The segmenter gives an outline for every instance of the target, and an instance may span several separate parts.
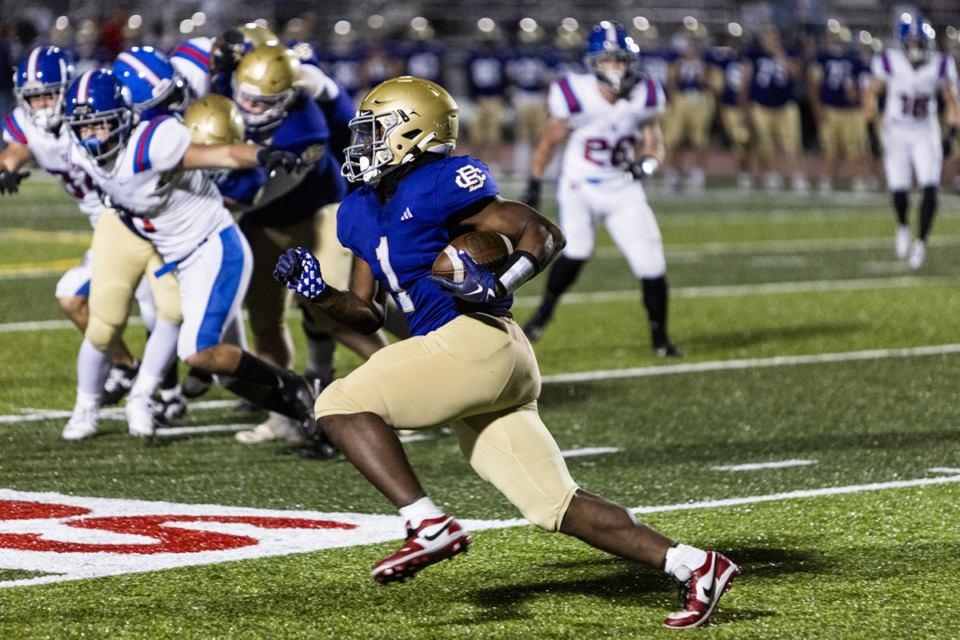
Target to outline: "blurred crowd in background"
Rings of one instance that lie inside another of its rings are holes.
[[[818,95],[825,78],[822,63],[826,52],[849,59],[858,85],[848,92],[849,108],[859,108],[859,91],[869,79],[871,57],[884,47],[895,44],[891,31],[897,15],[913,5],[888,5],[878,0],[838,3],[848,14],[862,6],[860,23],[832,17],[830,3],[820,0],[782,0],[778,2],[714,3],[688,9],[612,9],[604,17],[621,21],[639,45],[643,71],[664,85],[670,105],[663,119],[669,161],[656,185],[669,190],[701,190],[708,179],[733,181],[741,187],[762,186],[772,191],[786,185],[791,174],[800,192],[818,186],[827,193],[835,183],[859,192],[881,188],[880,164],[870,156],[865,134],[853,156],[823,167],[822,105]],[[366,12],[357,5],[342,14],[352,19],[332,19],[327,6],[284,16],[273,5],[257,23],[281,35],[281,40],[312,44],[324,70],[343,84],[356,100],[383,80],[399,75],[413,75],[433,80],[448,88],[461,105],[463,143],[470,153],[487,159],[495,174],[505,179],[526,177],[530,152],[546,119],[546,94],[551,81],[563,73],[584,71],[582,58],[593,15],[564,15],[562,7],[553,11],[551,21],[529,17],[497,18],[504,10],[473,20],[478,4],[469,2],[460,17],[454,4],[381,3]],[[248,22],[257,16],[219,9],[212,13],[196,10],[198,3],[173,3],[151,18],[139,3],[110,3],[97,12],[98,2],[88,2],[62,15],[48,3],[29,2],[10,12],[11,1],[0,0],[0,68],[12,72],[0,74],[0,114],[14,108],[12,71],[31,47],[48,44],[59,46],[74,58],[77,73],[110,65],[118,53],[132,46],[152,46],[167,53],[187,38],[214,36],[232,23]],[[765,29],[775,31],[784,51],[797,61],[802,73],[791,79],[789,99],[798,106],[802,158],[780,170],[757,158],[749,124],[728,114],[743,109],[742,66]],[[960,7],[931,12],[939,48],[960,60]],[[956,157],[945,163],[945,177],[960,191]]]

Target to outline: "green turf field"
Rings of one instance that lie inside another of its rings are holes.
[[[914,272],[893,257],[893,218],[886,196],[820,198],[715,191],[701,197],[650,195],[665,238],[671,292],[671,334],[687,357],[670,363],[652,357],[637,283],[607,236],[599,234],[597,252],[536,348],[544,378],[541,410],[580,485],[636,509],[639,517],[674,539],[724,552],[744,570],[705,629],[681,632],[662,628],[662,619],[678,606],[673,584],[661,572],[625,562],[520,522],[512,506],[471,472],[452,438],[436,428],[407,441],[407,452],[436,503],[471,524],[474,540],[470,553],[429,569],[407,584],[379,586],[368,577],[371,565],[394,550],[404,532],[392,509],[347,462],[304,462],[284,444],[243,446],[232,433],[265,415],[238,410],[235,400],[219,389],[192,403],[188,417],[150,443],[127,436],[121,411],[106,410],[98,437],[76,444],[59,439],[73,403],[79,333],[64,322],[52,293],[60,274],[86,250],[87,222],[53,182],[30,179],[17,196],[0,198],[0,469],[0,638],[614,638],[695,635],[714,638],[960,638],[960,541],[960,327],[960,198],[945,193],[924,267]],[[349,527],[288,532],[276,523],[291,518],[324,518]],[[533,312],[543,277],[521,288],[514,311],[521,322]],[[101,518],[109,537],[65,524],[86,513]],[[135,320],[125,335],[135,352],[143,349],[143,329]],[[339,375],[359,364],[351,353],[337,352]],[[156,514],[173,514],[190,525],[156,526]],[[35,531],[53,521],[61,526],[41,538]],[[159,542],[167,552],[130,551]],[[302,361],[302,335],[291,317]]]

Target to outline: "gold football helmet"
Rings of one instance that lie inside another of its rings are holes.
[[[244,36],[244,43],[254,47],[269,42],[279,42],[277,35],[268,29],[252,22],[244,24],[236,28]]]
[[[356,115],[349,124],[352,133],[350,145],[343,151],[346,157],[341,173],[352,182],[364,181],[375,185],[384,173],[417,157],[424,151],[441,147],[447,151],[455,149],[459,123],[457,104],[451,95],[436,83],[416,77],[404,76],[385,81],[370,91],[362,101]]]
[[[256,46],[241,59],[234,75],[234,98],[248,127],[258,130],[268,130],[278,125],[286,115],[289,107],[297,97],[297,89],[293,84],[300,78],[301,64],[298,56],[290,49],[274,40]]]
[[[190,132],[192,142],[199,144],[231,144],[243,142],[245,130],[244,123],[239,110],[233,101],[226,97],[214,94],[208,94],[191,105],[184,114],[184,123]]]

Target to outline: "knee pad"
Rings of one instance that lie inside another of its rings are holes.
[[[116,324],[109,322],[96,313],[91,308],[91,311],[84,337],[96,348],[101,351],[107,351],[111,349],[122,334],[124,328],[124,324]]]
[[[352,397],[346,389],[342,378],[334,381],[324,389],[316,401],[314,407],[315,415],[318,419],[324,416],[361,413],[368,410],[361,405],[360,401]]]

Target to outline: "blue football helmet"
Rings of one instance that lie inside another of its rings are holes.
[[[135,47],[120,53],[112,65],[113,72],[130,90],[134,111],[142,122],[173,111],[183,113],[191,100],[191,95],[187,83],[183,77],[174,67],[167,56],[151,47]]]
[[[73,77],[74,69],[64,52],[56,47],[39,47],[34,49],[19,66],[16,73],[14,92],[19,105],[26,111],[37,126],[52,131],[58,128],[62,121],[64,94]],[[45,95],[52,95],[55,101],[54,106],[46,106],[34,109],[29,99]]]
[[[587,52],[585,56],[585,64],[602,83],[606,84],[618,95],[626,95],[640,79],[641,75],[639,53],[639,48],[623,27],[616,22],[602,21],[594,27],[588,39]],[[606,62],[624,62],[623,68],[600,68],[601,64]]]
[[[898,20],[896,35],[908,59],[914,66],[918,66],[926,62],[935,48],[935,31],[929,21],[918,14],[912,13],[902,13]]]
[[[130,89],[120,81],[114,73],[108,70],[102,69],[83,73],[71,85],[66,94],[66,119],[75,140],[87,154],[102,164],[117,154],[130,135],[134,117]],[[95,127],[104,125],[108,131],[95,133],[83,132],[84,128]]]

